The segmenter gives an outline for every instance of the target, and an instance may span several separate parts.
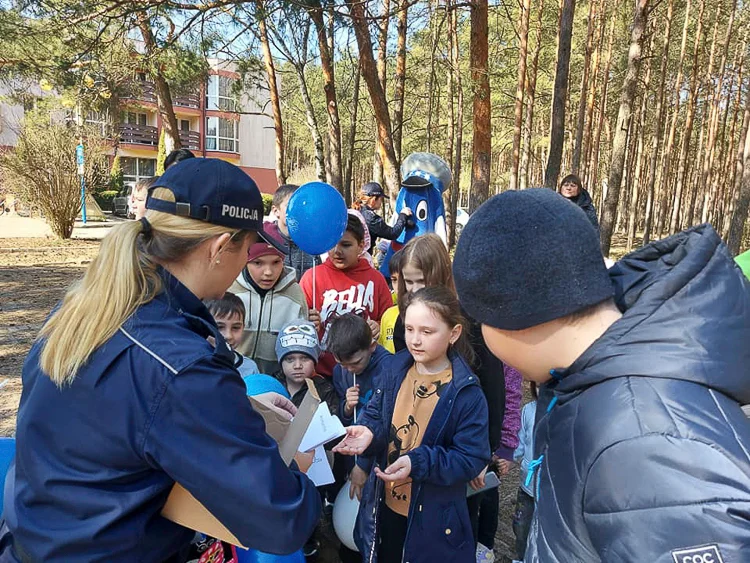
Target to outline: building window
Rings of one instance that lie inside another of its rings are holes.
[[[124,183],[132,187],[139,180],[155,176],[156,159],[121,157],[121,164]]]
[[[215,117],[208,117],[206,125],[206,150],[215,150],[231,152],[239,152],[239,121],[232,120]]]
[[[99,112],[91,110],[86,113],[84,121],[87,126],[94,128],[99,131],[101,135],[105,136],[105,131],[107,120],[107,116],[105,112]]]
[[[190,127],[190,122],[191,121],[182,119],[181,121],[180,119],[180,131],[184,132],[188,132],[191,130]]]
[[[237,111],[237,105],[232,92],[232,87],[235,80],[224,76],[216,75],[210,75],[208,80],[207,87],[206,107],[210,110],[230,111],[231,112]]]
[[[148,117],[146,113],[134,112],[124,112],[123,117],[123,123],[128,124],[144,126],[148,126]]]

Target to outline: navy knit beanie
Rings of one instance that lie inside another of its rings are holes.
[[[472,318],[481,323],[504,330],[521,330],[569,315],[613,297],[614,291],[601,252],[597,233],[581,209],[550,189],[538,188],[519,191],[507,191],[488,200],[472,216],[463,230],[458,243],[453,264],[454,277],[461,304]]]

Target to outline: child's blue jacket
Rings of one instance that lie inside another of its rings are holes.
[[[475,561],[475,545],[466,500],[466,484],[479,474],[489,461],[488,413],[486,401],[478,379],[459,355],[451,353],[453,377],[438,402],[423,437],[421,445],[408,453],[411,460],[412,496],[403,562],[410,563],[445,561],[468,563]],[[374,440],[364,455],[373,457],[381,469],[385,469],[392,414],[400,386],[414,361],[407,350],[396,355],[379,377],[373,396],[357,422],[373,431]],[[365,486],[354,532],[355,541],[366,563],[378,562],[378,520],[384,497],[384,484],[372,471]]]

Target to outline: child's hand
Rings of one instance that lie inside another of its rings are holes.
[[[512,466],[512,462],[504,459],[498,459],[497,462],[498,474],[501,476],[508,474],[509,471]]]
[[[363,453],[371,443],[373,439],[373,434],[371,430],[365,426],[355,425],[346,428],[346,435],[342,441],[332,449],[334,452],[346,455],[359,455]]]
[[[368,325],[370,328],[372,335],[373,340],[376,341],[378,340],[380,333],[380,328],[379,324],[375,321],[370,319],[367,320]]]
[[[485,486],[485,476],[487,471],[487,467],[485,467],[480,474],[469,482],[469,484],[473,490],[477,491],[481,489]]]
[[[307,473],[312,464],[314,460],[314,451],[304,453],[299,451],[295,454],[294,459],[301,472]]]
[[[310,308],[308,314],[308,319],[315,327],[316,331],[320,332],[321,324],[321,319],[319,311],[315,309]]]
[[[404,455],[400,457],[383,471],[382,471],[376,466],[374,470],[377,477],[384,481],[388,482],[404,480],[409,477],[411,470],[411,461],[409,455]]]
[[[355,495],[360,502],[363,488],[366,483],[368,474],[356,464],[349,476],[350,480],[350,489],[349,493],[350,499],[353,499]]]
[[[359,385],[355,385],[347,389],[345,399],[345,405],[344,409],[346,416],[352,417],[354,409],[357,405],[359,401],[360,394],[359,393]]]

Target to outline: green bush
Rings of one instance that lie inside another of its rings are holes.
[[[270,215],[272,206],[273,198],[272,194],[261,193],[264,207],[264,215]]]
[[[115,190],[106,190],[102,191],[96,192],[92,195],[96,201],[103,210],[112,210],[112,200],[118,196],[119,192]]]

